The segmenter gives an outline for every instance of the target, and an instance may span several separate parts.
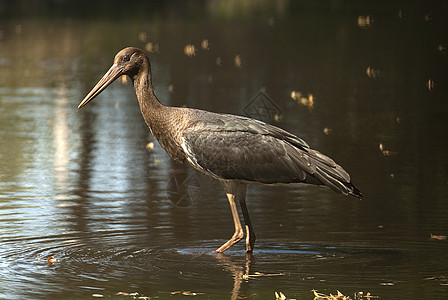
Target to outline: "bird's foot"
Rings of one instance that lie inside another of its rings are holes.
[[[223,252],[232,246],[239,241],[244,237],[244,233],[242,229],[236,231],[235,232],[231,238],[225,243],[220,247],[214,251],[211,252],[213,253],[221,253]]]

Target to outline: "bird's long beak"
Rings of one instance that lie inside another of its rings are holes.
[[[115,80],[120,76],[122,75],[123,68],[118,66],[119,65],[115,64],[111,66],[111,67],[95,86],[81,102],[78,106],[78,110],[79,109],[85,105],[90,101],[96,97],[98,95],[105,89]]]

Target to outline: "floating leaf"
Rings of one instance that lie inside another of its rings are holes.
[[[435,84],[433,80],[431,79],[429,79],[426,84],[426,86],[431,93],[434,90]]]
[[[208,39],[203,39],[201,42],[201,48],[204,50],[209,50],[210,45]]]
[[[149,150],[153,150],[154,148],[154,143],[153,142],[149,142],[146,146],[147,149]]]
[[[174,85],[172,84],[171,83],[168,87],[168,91],[171,93],[174,93]]]
[[[283,273],[274,273],[266,274],[259,272],[254,272],[254,274],[246,274],[242,275],[242,278],[246,280],[251,278],[262,277],[269,277],[278,276],[282,276],[285,274]]]
[[[445,235],[439,235],[431,234],[430,237],[431,239],[438,240],[446,240],[447,238],[447,236]]]
[[[216,65],[220,67],[222,67],[223,61],[221,57],[217,57],[216,60]]]
[[[442,276],[434,276],[425,278],[422,280],[435,280],[440,282],[440,285],[445,286],[447,286],[448,284],[448,277],[446,276],[440,275]]]
[[[159,51],[159,44],[150,42],[148,42],[147,44],[146,42],[145,49],[146,51],[152,53],[158,53]]]
[[[357,22],[359,27],[362,28],[366,29],[370,27],[373,22],[373,21],[371,17],[367,15],[367,16],[360,15],[358,18]]]
[[[275,294],[276,300],[285,300],[287,299],[285,295],[281,292],[275,292]]]
[[[319,293],[315,290],[312,290],[312,293],[313,291],[315,297],[314,300],[350,300],[351,298],[342,294],[340,291],[337,291],[337,295],[336,296],[331,294],[330,295],[322,294],[324,293]]]
[[[241,57],[239,54],[235,56],[234,61],[235,65],[237,68],[241,68],[242,66],[242,62]]]
[[[327,127],[326,126],[323,130],[323,132],[325,135],[329,135],[332,131],[332,129]]]
[[[380,297],[378,296],[371,295],[371,293],[369,292],[365,293],[361,291],[354,293],[354,299],[357,300],[361,300],[365,299],[367,300],[376,299]]]
[[[370,66],[369,65],[366,69],[366,74],[369,78],[373,79],[377,79],[380,76],[381,72],[377,69]]]
[[[302,105],[308,107],[311,111],[314,107],[314,98],[313,94],[309,93],[306,95],[301,92],[297,91],[291,91],[290,96],[293,100]]]
[[[176,290],[178,291],[174,291],[170,292],[171,295],[175,295],[192,296],[201,295],[206,294],[201,292],[184,291]]]
[[[141,42],[146,42],[147,38],[147,33],[143,31],[141,31],[140,33],[139,31],[138,38]]]
[[[57,259],[52,256],[51,256],[47,258],[47,262],[49,265],[53,265],[56,261],[57,263]]]
[[[397,152],[384,149],[384,147],[382,143],[379,144],[379,149],[382,153],[385,156],[389,156],[397,154]]]
[[[184,48],[184,54],[187,56],[191,57],[195,55],[196,50],[194,45],[192,44],[187,44]]]

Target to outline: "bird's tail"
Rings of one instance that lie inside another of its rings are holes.
[[[337,164],[330,158],[315,150],[307,148],[300,158],[301,161],[306,160],[308,167],[307,173],[304,182],[313,184],[324,185],[339,193],[350,195],[360,198],[362,198],[362,194],[360,190],[353,185],[351,181],[350,176],[341,166]]]
[[[353,189],[353,190],[350,195],[352,195],[358,198],[362,198],[362,192],[351,183],[350,183]]]

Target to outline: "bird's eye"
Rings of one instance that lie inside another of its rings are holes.
[[[126,55],[123,57],[123,61],[128,62],[130,59],[130,55]]]

